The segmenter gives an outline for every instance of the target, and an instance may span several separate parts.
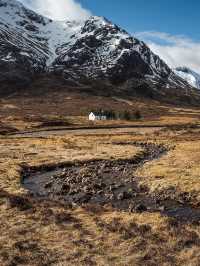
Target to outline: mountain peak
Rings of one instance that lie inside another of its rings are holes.
[[[72,80],[76,82],[80,80],[88,80],[88,82],[99,80],[104,81],[108,84],[119,86],[126,84],[131,84],[133,92],[136,86],[146,86],[155,93],[159,93],[167,88],[185,88],[189,86],[188,83],[174,73],[163,60],[153,53],[145,43],[132,36],[122,28],[103,17],[92,16],[83,21],[53,21],[28,9],[16,0],[9,1],[5,0],[0,0],[0,35],[1,39],[0,54],[0,76],[6,79],[15,76],[22,79],[26,76],[33,76],[39,73],[60,73],[66,82]]]
[[[29,25],[27,24],[32,24],[32,29],[34,25],[36,27],[40,25],[45,25],[51,21],[51,20],[38,14],[35,12],[27,8],[21,3],[15,0],[0,0],[0,22],[7,24],[5,25],[10,25],[16,27],[20,28],[18,29],[24,28],[28,30],[29,30]]]
[[[190,67],[182,66],[184,67],[179,67],[175,68],[174,72],[183,79],[185,80],[193,87],[200,89],[200,74],[189,68]]]

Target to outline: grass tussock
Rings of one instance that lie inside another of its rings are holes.
[[[179,129],[137,129],[116,131],[111,129],[108,134],[104,132],[79,132],[75,135],[64,133],[58,136],[48,135],[40,137],[25,138],[5,137],[0,139],[0,265],[4,266],[19,265],[113,265],[139,265],[152,266],[163,265],[194,266],[199,265],[200,257],[200,226],[199,222],[182,221],[162,215],[158,212],[153,213],[147,212],[137,213],[122,212],[114,210],[111,206],[89,205],[80,206],[32,198],[23,188],[20,183],[20,176],[23,166],[39,166],[77,160],[129,158],[141,151],[139,148],[128,145],[116,145],[117,142],[152,142],[164,144],[170,147],[170,151],[160,159],[145,164],[133,175],[139,178],[140,186],[145,188],[144,193],[149,190],[171,200],[172,194],[184,204],[190,204],[197,209],[200,197],[199,174],[199,163],[200,133],[198,128],[183,128]]]

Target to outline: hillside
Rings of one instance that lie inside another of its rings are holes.
[[[198,73],[194,71],[189,68],[185,67],[179,67],[175,69],[174,72],[183,79],[187,81],[190,85],[198,89],[200,89],[200,74],[198,74]]]
[[[119,94],[124,97],[140,96],[158,100],[170,102],[176,104],[199,104],[200,95],[198,91],[194,89],[185,81],[173,72],[158,56],[153,53],[145,43],[135,38],[118,26],[114,24],[105,18],[93,16],[84,21],[53,21],[38,14],[28,9],[16,0],[10,1],[0,0],[0,81],[1,83],[0,94],[7,94],[12,93],[19,89],[32,90],[34,81],[43,80],[46,75],[49,81],[45,86],[51,88],[52,81],[59,80],[65,88],[72,86],[76,89],[89,88],[89,94],[110,94],[115,97]],[[93,88],[98,87],[98,91]],[[37,85],[34,90],[38,89]]]

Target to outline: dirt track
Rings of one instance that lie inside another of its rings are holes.
[[[15,138],[32,138],[39,137],[56,136],[68,134],[79,135],[90,135],[95,133],[95,135],[98,134],[109,134],[113,129],[116,133],[129,133],[133,132],[144,131],[148,130],[148,132],[152,130],[152,132],[158,131],[162,128],[164,128],[164,126],[153,126],[138,125],[134,126],[121,126],[114,127],[116,126],[100,127],[67,127],[51,128],[47,128],[36,130],[25,131],[14,133],[8,134],[8,136]]]
[[[114,130],[116,134],[119,133],[125,133],[123,134],[130,133],[128,134],[133,133],[143,132],[145,133],[147,131],[151,133],[164,129],[179,130],[193,128],[199,128],[200,126],[196,124],[161,124],[163,125],[154,124],[150,125],[146,124],[137,124],[133,125],[116,125],[94,126],[83,126],[77,127],[79,126],[65,127],[53,127],[41,128],[23,131],[12,131],[5,133],[3,131],[3,135],[7,135],[7,137],[16,138],[32,138],[54,136],[58,136],[67,134],[80,135],[91,135],[95,133],[95,135],[100,134],[108,134],[112,131]]]

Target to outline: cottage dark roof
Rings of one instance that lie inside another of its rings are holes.
[[[92,113],[96,116],[105,116],[104,112],[93,112],[92,110],[91,114]]]

